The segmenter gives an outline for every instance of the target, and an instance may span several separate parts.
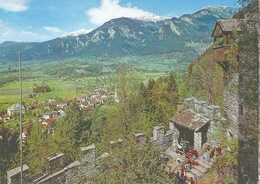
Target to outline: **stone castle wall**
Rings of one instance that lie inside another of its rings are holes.
[[[238,74],[233,74],[233,76],[225,76],[228,74],[224,74],[224,78],[224,80],[226,80],[224,90],[224,104],[223,102],[224,108],[224,114],[228,124],[227,127],[227,135],[229,136],[233,136],[237,137],[239,133],[238,121],[239,115],[239,105],[238,86],[238,81],[239,79]],[[227,79],[225,79],[225,78],[229,78]]]
[[[62,183],[72,184],[76,183],[80,181],[84,178],[87,179],[92,176],[96,169],[97,165],[96,148],[94,144],[89,146],[81,148],[81,161],[75,161],[64,168],[63,162],[64,156],[63,152],[53,157],[47,159],[47,171],[38,177],[29,179],[29,167],[26,165],[23,166],[23,183],[27,184],[31,183],[32,184],[64,184]],[[157,146],[161,146],[165,148],[165,149],[169,148],[172,144],[173,139],[173,135],[172,131],[167,131],[165,134],[164,127],[158,126],[154,128],[153,134],[154,132],[154,136],[151,141]],[[7,184],[15,184],[20,183],[20,175],[21,171],[20,166],[16,168],[11,170],[7,172]],[[141,146],[145,143],[146,139],[145,134],[141,133],[137,133],[139,134],[135,134],[136,144],[137,146]],[[120,144],[123,140],[119,139],[117,142],[111,141],[111,149],[116,143]]]
[[[204,101],[200,101],[193,97],[189,98],[184,99],[184,108],[187,109],[191,109],[196,112],[202,115],[210,120],[210,123],[207,132],[206,136],[207,138],[207,143],[208,143],[214,147],[219,145],[221,143],[215,138],[219,135],[216,134],[220,131],[220,122],[226,121],[224,117],[221,116],[221,110],[219,106],[215,105],[209,105]],[[198,133],[194,133],[194,142],[196,142],[195,146],[194,144],[195,149],[200,150],[201,148],[202,135],[201,132],[196,132]],[[177,137],[177,134],[174,135]],[[175,125],[170,125],[173,126]]]
[[[238,171],[238,179],[242,184],[247,182],[252,183],[257,183],[258,179],[258,159],[259,141],[258,137],[259,133],[259,93],[258,89],[259,81],[258,75],[259,69],[258,58],[253,54],[247,51],[240,51],[239,66],[239,86],[238,90],[239,94],[239,118],[238,122],[239,130],[239,142]]]
[[[7,171],[7,182],[8,184],[10,183],[17,184],[15,183],[20,183],[21,179],[21,167],[16,167],[18,168],[15,168],[11,170]],[[24,184],[28,184],[29,182],[29,168],[25,163],[23,166],[23,182]]]
[[[105,153],[100,157],[97,158],[96,153],[96,148],[94,144],[89,146],[81,148],[81,159],[70,164],[64,167],[64,155],[65,154],[61,153],[53,157],[47,159],[47,171],[40,176],[36,178],[29,178],[29,168],[26,164],[24,167],[24,171],[26,178],[24,179],[24,183],[41,184],[55,184],[70,183],[68,184],[76,183],[83,179],[83,178],[87,179],[92,176],[95,171],[98,164],[98,159],[101,158],[105,159],[109,154]],[[146,137],[144,133],[139,133],[135,134],[136,146],[143,146],[148,140],[152,143],[157,146],[163,147],[165,150],[172,147],[177,145],[178,141],[179,133],[175,126],[170,122],[169,124],[170,128],[167,132],[163,126],[155,126],[153,132],[153,136],[150,140]],[[207,105],[204,101],[199,101],[195,98],[186,98],[185,101],[185,108],[188,109],[189,108],[202,114],[207,117],[211,120],[207,135],[209,143],[211,144],[211,141],[215,139],[211,135],[218,127],[221,116],[220,115],[220,107],[213,105]],[[20,176],[20,172],[19,167],[7,172],[8,184],[14,184],[19,183]],[[120,145],[123,141],[122,139],[118,139],[118,141],[110,141],[111,149],[112,151],[115,146]],[[200,144],[201,138],[200,132],[197,134],[195,134],[195,139],[198,139],[198,144]]]

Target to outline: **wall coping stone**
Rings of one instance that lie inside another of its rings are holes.
[[[190,98],[185,98],[184,101],[192,101],[197,99],[194,97],[188,97]]]
[[[143,133],[138,133],[134,135],[137,136],[135,137],[146,135]]]
[[[163,129],[164,129],[164,126],[155,126],[154,129],[158,130]]]
[[[14,176],[21,172],[21,167],[20,166],[11,170],[7,171],[7,175],[10,177]],[[23,172],[29,169],[29,168],[25,163],[23,166]]]
[[[76,166],[80,166],[82,164],[78,161],[75,161],[73,162],[64,168],[64,170],[67,170],[72,168]]]
[[[109,156],[110,156],[110,154],[106,152],[102,154],[102,155],[97,158],[97,160],[101,159],[106,158]]]
[[[51,178],[55,177],[55,176],[59,175],[64,172],[64,169],[60,170],[48,176],[39,182],[41,183],[45,183],[45,181],[47,181]]]
[[[94,149],[96,148],[94,144],[91,145],[86,147],[81,147],[81,152]]]
[[[195,100],[194,103],[202,105],[206,104],[206,102],[205,101],[201,101]]]
[[[62,153],[59,154],[53,157],[49,157],[48,160],[49,161],[51,161],[64,156],[64,154]]]

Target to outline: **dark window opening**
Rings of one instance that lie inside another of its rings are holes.
[[[239,76],[239,82],[242,83],[243,83],[243,76]]]
[[[243,107],[240,103],[239,108],[239,115],[242,116],[244,115],[243,108]]]
[[[228,132],[230,137],[233,137],[233,135],[229,130]]]

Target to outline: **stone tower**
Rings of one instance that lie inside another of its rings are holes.
[[[248,28],[246,19],[237,20],[239,19],[228,19],[226,20],[218,20],[214,28],[212,35],[214,37],[213,56],[214,61],[222,67],[224,73],[223,77],[224,91],[224,111],[227,122],[227,136],[235,137],[239,140],[238,159],[238,183],[257,183],[258,173],[258,105],[257,107],[258,99],[258,63],[256,55],[249,50],[248,49],[248,41],[245,34],[252,29],[245,31]],[[236,50],[232,45],[233,44],[229,38],[233,35],[237,32],[237,38],[239,41],[239,46]]]

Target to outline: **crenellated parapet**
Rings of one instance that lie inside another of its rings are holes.
[[[20,183],[21,179],[21,166],[18,167],[11,170],[7,171],[7,184],[13,184]],[[25,184],[29,184],[29,168],[25,163],[23,166],[23,183]]]
[[[96,148],[94,144],[84,147],[80,148],[81,152],[81,156],[80,160],[75,161],[64,167],[64,154],[60,153],[52,157],[49,157],[46,161],[46,171],[37,177],[29,178],[29,167],[26,165],[23,166],[24,179],[24,183],[41,184],[51,184],[76,183],[83,178],[87,179],[91,177],[95,171],[99,163],[98,160],[105,159],[110,156],[115,148],[123,144],[123,139],[117,139],[119,140],[109,142],[110,146],[110,150],[109,150],[98,157],[96,155]],[[153,136],[150,142],[157,146],[161,146],[165,148],[171,147],[173,139],[173,135],[171,130],[165,133],[164,127],[158,126],[154,127]],[[20,182],[20,167],[14,169],[7,172],[8,184],[16,184]],[[136,133],[134,136],[136,146],[141,147],[145,145],[149,140],[144,133]]]

